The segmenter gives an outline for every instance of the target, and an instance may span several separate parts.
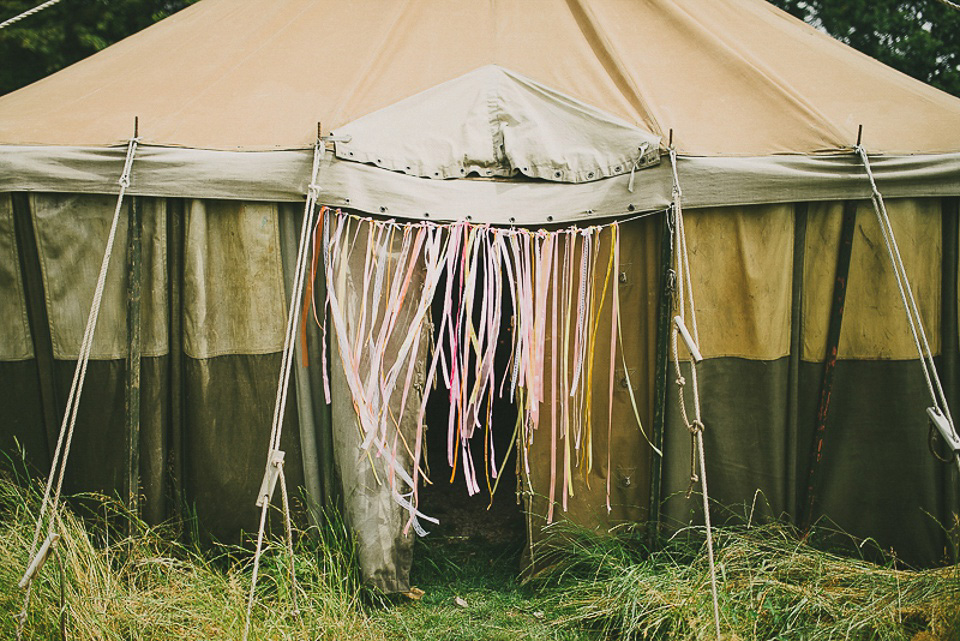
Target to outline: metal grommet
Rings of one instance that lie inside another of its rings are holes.
[[[434,176],[435,176],[439,177],[440,173],[438,172],[434,172]]]
[[[380,212],[383,213],[387,211],[387,209],[385,206],[381,206],[379,209]]]
[[[466,218],[467,221],[472,221],[472,217],[471,215],[467,215]]]
[[[378,158],[376,161],[377,164],[382,164],[382,160]]]
[[[466,173],[464,168],[460,168],[460,174],[464,174]]]
[[[555,171],[554,176],[555,178],[559,178],[562,176],[562,172],[558,171]]]
[[[553,221],[553,217],[552,215],[548,215],[547,217],[547,221],[549,222]]]
[[[633,204],[629,204],[627,208],[628,211],[632,212],[635,210],[635,206]]]
[[[429,218],[430,216],[429,212],[424,212],[424,216],[425,218]]]
[[[617,172],[621,172],[622,170],[622,166],[619,166],[619,165],[615,167],[615,171]]]
[[[514,223],[516,221],[515,217],[510,217],[509,220],[510,223]]]
[[[354,152],[353,151],[349,151],[351,152],[348,152],[349,157],[350,156],[354,156]]]
[[[406,170],[409,171],[411,171],[411,166],[406,166]]]
[[[594,172],[588,172],[587,176],[589,180],[590,179],[594,178]]]
[[[349,198],[344,198],[344,202],[348,204],[349,204],[350,200]]]

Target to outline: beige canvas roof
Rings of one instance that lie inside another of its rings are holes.
[[[895,189],[919,182],[937,187],[914,195],[936,195],[946,177],[956,179],[960,150],[960,101],[860,54],[760,0],[493,0],[486,2],[452,2],[448,0],[204,0],[141,32],[37,83],[0,98],[0,189],[111,191],[117,153],[100,148],[120,145],[132,135],[134,115],[139,118],[142,143],[156,147],[139,162],[141,194],[302,199],[310,158],[283,151],[310,149],[320,121],[327,132],[390,113],[398,103],[493,67],[557,97],[653,140],[666,140],[669,130],[683,161],[735,181],[737,189],[720,180],[731,194],[715,198],[706,193],[716,184],[693,185],[684,192],[711,204],[833,197],[849,188],[829,180],[851,178],[856,165],[833,157],[848,155],[862,124],[867,150],[887,156],[895,173],[877,175]],[[526,185],[505,195],[503,188],[478,185],[437,186],[415,175],[395,176],[375,166],[325,160],[325,201],[410,216],[424,215],[438,202],[443,217],[492,207],[490,216],[511,207],[535,211],[551,207],[542,185]],[[636,191],[625,191],[626,173],[609,170],[581,200],[566,192],[558,202],[576,202],[563,216],[590,216],[660,206],[670,192],[661,166],[636,177]],[[410,148],[417,136],[443,129],[423,118],[419,129],[400,128],[396,148]],[[547,140],[537,134],[514,148],[544,147]],[[455,168],[462,150],[454,145],[444,156]],[[550,152],[547,165],[569,161]],[[262,152],[228,157],[214,152]],[[598,145],[617,136],[597,135]],[[470,133],[460,141],[477,143]]]
[[[14,144],[108,145],[128,139],[134,115],[140,116],[144,142],[210,149],[291,149],[311,146],[318,120],[329,130],[483,66],[495,63],[661,136],[673,127],[679,152],[696,155],[755,155],[815,152],[845,148],[855,143],[858,124],[864,125],[870,149],[893,153],[960,151],[960,101],[911,79],[840,44],[760,0],[501,0],[487,2],[340,0],[205,0],[71,67],[0,100],[0,142]]]

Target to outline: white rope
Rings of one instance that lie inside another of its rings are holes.
[[[49,0],[41,4],[20,14],[1,23],[0,24],[0,29],[3,29],[37,13],[60,2],[62,0]]]
[[[871,199],[889,257],[892,265],[900,296],[923,371],[928,390],[935,409],[939,410],[946,418],[955,436],[955,427],[934,361],[934,357],[927,338],[921,316],[910,284],[899,248],[883,198],[877,186],[866,150],[862,145],[857,145],[855,149],[865,169],[872,190]],[[956,458],[960,466],[960,455]]]
[[[287,319],[286,331],[265,472],[265,478],[272,474],[278,474],[283,498],[283,509],[291,564],[290,571],[294,600],[294,610],[298,612],[296,595],[297,591],[292,543],[292,531],[285,479],[281,462],[275,463],[273,453],[280,448],[282,432],[281,428],[288,391],[291,367],[299,322],[308,253],[307,249],[314,225],[319,188],[316,183],[320,160],[324,151],[324,144],[319,139],[314,148],[311,178],[306,200],[295,267],[295,273]],[[251,584],[246,613],[243,641],[247,641],[250,629],[251,615],[263,546],[266,518],[272,493],[272,484],[267,483],[267,497],[258,494],[261,511]],[[269,468],[275,465],[278,469],[274,471]]]
[[[678,397],[682,417],[693,438],[691,457],[691,483],[697,480],[696,465],[699,460],[699,478],[701,485],[714,620],[717,639],[721,638],[721,632],[716,572],[708,489],[706,473],[702,415],[698,387],[696,361],[691,357],[690,368],[694,407],[694,421],[689,421],[683,391],[685,383],[680,365],[678,342],[679,328],[675,322],[672,332],[672,348],[677,377]],[[677,168],[677,157],[675,149],[671,147],[669,151],[673,176],[672,194],[676,245],[678,316],[686,323],[685,293],[689,306],[692,336],[695,346],[699,351],[699,341],[687,245],[683,221],[682,195]]]
[[[130,183],[130,174],[139,138],[132,138],[128,143],[124,165],[118,184],[120,189],[93,297],[63,418],[37,522],[29,556],[34,558],[48,507],[50,512],[48,537],[54,535],[63,481],[76,423],[79,405],[99,314],[108,270],[125,193]],[[24,576],[27,583],[23,609],[19,617],[17,635],[19,640],[25,623],[29,604],[33,576]]]

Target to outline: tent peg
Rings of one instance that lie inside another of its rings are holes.
[[[668,144],[668,148],[672,148],[673,146],[673,128],[670,128],[669,131],[668,137],[669,141]]]
[[[943,438],[954,453],[960,453],[960,438],[954,430],[947,418],[938,407],[928,407],[926,411],[932,424],[937,428]]]
[[[50,532],[31,562],[18,584],[19,588],[23,589],[27,587],[48,558],[51,551],[56,545],[60,538],[59,534],[54,532]]]
[[[683,320],[680,316],[674,316],[674,322],[689,352],[695,363],[700,363],[703,359],[702,355],[699,350],[688,331]]]
[[[863,125],[861,124],[859,125],[858,126],[858,131],[856,147],[861,147],[863,129]]]
[[[139,136],[139,120],[138,116],[135,116],[134,121],[134,138],[138,138]]]
[[[285,452],[281,450],[275,449],[270,452],[267,465],[258,495],[256,506],[261,507],[270,501],[275,490],[276,484],[281,472],[285,456]]]

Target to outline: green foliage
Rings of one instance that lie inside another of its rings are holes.
[[[0,31],[0,94],[9,92],[52,73],[92,54],[197,0],[61,0],[60,3],[22,20]],[[42,0],[0,0],[0,22],[9,19],[39,4]]]
[[[825,31],[837,39],[874,58],[905,73],[954,95],[960,96],[960,12],[936,0],[769,0],[775,5]]]

